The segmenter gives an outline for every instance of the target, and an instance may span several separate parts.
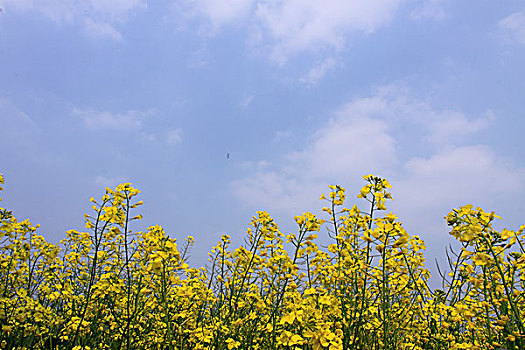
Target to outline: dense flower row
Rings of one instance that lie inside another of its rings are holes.
[[[142,217],[131,212],[143,202],[134,199],[139,192],[128,184],[119,185],[115,190],[108,189],[100,201],[92,199],[93,213],[85,216],[87,233],[73,230],[58,245],[47,243],[28,220],[20,222],[6,209],[0,208],[0,348],[5,349],[396,349],[525,349],[524,229],[496,231],[492,226],[495,215],[469,205],[453,210],[446,218],[452,234],[461,244],[456,253],[451,252],[444,290],[431,290],[427,284],[430,274],[424,264],[424,242],[417,236],[410,236],[394,214],[384,214],[387,200],[392,199],[387,180],[369,175],[358,197],[370,202],[369,211],[363,212],[355,205],[349,209],[344,207],[345,189],[339,186],[330,186],[330,195],[321,197],[326,203],[327,220],[321,220],[309,212],[295,217],[298,227],[297,233],[284,235],[267,212],[258,212],[251,222],[244,245],[231,250],[229,237],[225,235],[211,251],[208,266],[197,269],[186,264],[188,250],[195,241],[189,236],[181,247],[158,226],[149,227],[146,232],[133,233],[129,225]],[[324,249],[316,243],[321,227],[333,242]]]

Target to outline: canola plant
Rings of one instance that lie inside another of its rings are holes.
[[[386,214],[386,201],[392,199],[388,180],[371,175],[364,177],[366,184],[357,196],[370,204],[366,212],[356,206],[345,207],[345,188],[329,185],[330,192],[322,197],[326,219],[321,219],[310,213],[294,217],[298,227],[295,233],[283,234],[268,213],[260,211],[252,219],[243,245],[233,250],[229,236],[224,235],[210,252],[208,264],[200,268],[190,267],[186,260],[194,239],[190,236],[180,245],[159,226],[151,226],[144,232],[132,232],[131,223],[143,217],[132,213],[143,203],[135,199],[140,192],[128,184],[121,184],[115,190],[108,189],[100,200],[91,199],[93,212],[85,215],[86,232],[70,230],[59,244],[49,244],[29,221],[18,221],[9,210],[0,207],[0,348],[5,349],[293,349],[331,350],[350,349],[525,349],[524,236],[525,225],[514,231],[508,230],[496,231],[492,225],[497,216],[469,205],[451,211],[446,218],[451,233],[459,242],[457,252],[450,257],[449,273],[444,276],[444,289],[431,289],[428,285],[430,274],[425,265],[425,243],[417,236],[411,236],[393,213]],[[324,248],[319,242],[319,234],[328,235],[332,243]],[[5,180],[0,173],[0,185]]]

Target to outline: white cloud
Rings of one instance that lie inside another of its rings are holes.
[[[347,36],[357,33],[364,34],[370,34],[390,21],[396,12],[400,2],[399,0],[329,0],[325,1],[307,0],[277,0],[273,1],[261,1],[257,3],[256,17],[264,31],[264,35],[272,48],[270,58],[283,65],[289,57],[304,51],[337,50],[344,48]]]
[[[245,18],[251,11],[254,0],[231,0],[227,1],[213,0],[182,0],[173,2],[173,7],[176,13],[185,21],[190,21],[195,19],[206,18],[208,25],[200,29],[209,33],[207,34],[214,34],[224,26],[229,25]]]
[[[211,54],[209,49],[205,46],[201,48],[192,53],[187,62],[188,67],[191,68],[196,69],[200,69],[204,68],[208,66],[213,62],[213,58]]]
[[[391,206],[398,216],[407,224],[407,228],[414,234],[419,234],[423,236],[431,250],[432,255],[440,257],[446,241],[451,239],[447,234],[449,231],[444,218],[452,209],[468,204],[481,207],[487,211],[495,210],[501,216],[503,208],[508,209],[508,203],[512,203],[516,196],[524,196],[525,169],[515,167],[510,161],[499,155],[486,145],[471,145],[448,149],[425,157],[414,157],[405,163],[401,172],[403,175],[391,181],[394,191],[394,201]]]
[[[54,21],[59,23],[66,22],[70,22],[73,20],[76,11],[73,3],[68,1],[64,2],[56,0],[43,1],[31,0],[3,0],[1,5],[6,12],[14,11],[17,12],[27,12],[25,11],[37,12]],[[83,6],[85,5],[80,3],[76,6]]]
[[[523,190],[524,171],[519,169],[513,169],[512,165],[503,158],[499,157],[488,145],[469,145],[455,148],[437,153],[427,157],[415,157],[409,160],[404,166],[406,179],[398,182],[399,192],[408,201],[414,201],[426,207],[446,203],[452,205],[466,204],[503,194],[509,194]]]
[[[277,130],[274,137],[272,140],[274,142],[278,143],[295,139],[295,137],[294,135],[291,131]]]
[[[102,175],[99,175],[95,177],[94,182],[96,185],[106,187],[112,188],[116,188],[119,184],[128,182],[126,177],[118,176],[111,177],[107,177]]]
[[[237,180],[232,183],[233,190],[240,200],[249,206],[266,207],[276,211],[285,211],[289,213],[306,210],[313,210],[318,204],[318,196],[326,189],[326,185],[333,183],[342,183],[350,179],[357,179],[361,177],[363,171],[370,172],[385,173],[397,163],[397,158],[395,152],[395,140],[389,135],[387,123],[383,120],[369,118],[365,116],[354,116],[347,113],[343,108],[337,112],[335,117],[327,124],[311,135],[308,142],[303,149],[284,155],[280,166],[254,167],[254,173],[250,176]]]
[[[333,57],[329,57],[320,64],[311,68],[309,72],[304,76],[299,81],[309,86],[316,85],[324,76],[329,70],[333,69],[336,65],[336,61]]]
[[[420,235],[427,243],[428,250],[427,259],[440,258],[446,243],[452,243],[444,216],[453,208],[470,203],[488,210],[495,210],[499,213],[525,194],[525,168],[517,167],[486,145],[476,143],[468,145],[467,138],[486,128],[494,116],[489,115],[477,119],[468,117],[458,111],[437,110],[425,102],[412,98],[406,89],[394,86],[377,89],[373,96],[357,98],[339,108],[331,119],[312,134],[302,149],[284,155],[273,164],[257,162],[247,163],[246,175],[231,183],[231,190],[243,205],[253,209],[269,211],[277,221],[308,211],[320,214],[320,208],[325,204],[318,200],[320,194],[328,192],[327,184],[339,184],[348,188],[347,206],[366,203],[353,197],[364,183],[361,176],[371,173],[387,178],[391,182],[394,201],[387,203],[387,208],[396,214],[410,233]],[[401,148],[407,136],[414,147]]]
[[[401,85],[389,85],[378,88],[374,96],[355,99],[341,108],[344,113],[355,116],[376,118],[388,120],[394,127],[405,124],[423,130],[421,140],[436,148],[444,148],[463,143],[467,137],[488,127],[494,118],[490,110],[483,117],[472,119],[457,111],[445,110],[436,110],[426,102],[412,98],[406,88]]]
[[[83,26],[89,36],[95,38],[108,38],[114,40],[121,40],[121,35],[115,27],[124,23],[133,11],[147,9],[147,4],[146,0],[113,0],[109,1],[103,0],[47,0],[43,1],[35,0],[3,0],[3,7],[8,11],[24,12],[29,11],[39,13],[51,20],[60,24],[78,24]]]
[[[447,0],[427,0],[422,3],[418,3],[417,7],[411,11],[410,15],[411,19],[416,20],[425,20],[430,19],[438,21],[447,18],[447,13],[444,8],[444,2]]]
[[[380,172],[392,167],[397,161],[395,151],[395,142],[388,132],[388,124],[383,120],[373,119],[365,117],[356,117],[340,112],[337,118],[330,121],[328,125],[317,131],[312,137],[310,143],[304,150],[290,154],[287,158],[294,165],[300,164],[298,171],[307,173],[309,178],[323,180],[331,180],[342,179],[350,174],[359,176],[362,170]]]
[[[499,28],[508,36],[509,40],[518,42],[519,43],[525,45],[525,12],[516,12],[500,20],[498,23]]]
[[[153,133],[147,132],[141,132],[140,135],[141,139],[148,142],[156,142],[158,139],[157,135]]]
[[[1,5],[3,11],[4,11],[8,8],[18,11],[26,11],[32,8],[33,6],[33,0],[1,0],[3,1],[0,3],[0,7]]]
[[[301,181],[280,172],[270,171],[259,171],[249,177],[233,181],[231,186],[236,196],[247,206],[256,208],[259,210],[267,210],[288,213],[301,205],[308,206],[308,203],[312,203],[312,197],[310,196],[312,189],[306,190],[302,187],[306,184]]]
[[[318,61],[298,78],[300,82],[310,86],[317,84],[327,72],[337,67],[337,59],[339,52],[346,49],[351,39],[357,36],[370,35],[380,28],[389,24],[396,14],[403,0],[327,0],[323,1],[309,0],[235,0],[231,1],[209,0],[182,0],[173,2],[173,9],[178,25],[186,29],[198,27],[197,32],[206,36],[217,35],[223,28],[234,26],[241,27],[247,34],[247,46],[253,53],[266,57],[282,67],[291,59],[305,53],[313,53]],[[201,59],[196,55],[189,64],[200,66]],[[207,56],[205,62],[210,61]]]
[[[489,111],[485,117],[469,120],[463,113],[452,111],[445,111],[434,116],[430,122],[429,120],[429,132],[425,139],[435,145],[448,145],[453,144],[456,140],[461,139],[487,128],[495,116]]]
[[[144,119],[151,115],[152,111],[143,112],[141,111],[131,110],[124,113],[115,113],[104,111],[87,110],[75,108],[73,111],[73,115],[80,117],[83,121],[86,127],[93,130],[115,129],[118,130],[133,130],[140,129]]]
[[[257,161],[244,161],[240,163],[241,168],[245,170],[265,171],[269,169],[272,164],[271,162],[264,160],[261,160]]]
[[[324,1],[306,0],[236,0],[232,1],[206,0],[200,1],[188,0],[174,2],[175,13],[184,21],[204,19],[208,23],[207,28],[199,28],[210,34],[216,34],[222,27],[240,23],[247,23],[247,29],[251,31],[251,46],[261,48],[264,53],[268,52],[271,59],[280,64],[284,64],[290,57],[303,52],[324,52],[324,50],[336,51],[345,47],[347,37],[356,34],[371,34],[380,27],[386,25],[392,19],[396,12],[402,0],[328,0]]]
[[[326,185],[337,183],[351,188],[355,191],[363,185],[361,176],[371,173],[388,178],[394,186],[394,207],[411,223],[411,227],[417,231],[423,231],[428,224],[429,217],[435,217],[439,225],[447,211],[456,205],[480,201],[484,198],[504,198],[508,200],[525,190],[525,169],[517,168],[486,145],[468,142],[468,138],[487,127],[494,117],[490,114],[480,118],[470,118],[460,112],[436,109],[425,102],[412,98],[406,89],[398,86],[389,86],[377,90],[373,96],[357,98],[339,108],[331,119],[310,135],[302,149],[284,155],[276,163],[263,167],[253,166],[251,173],[232,182],[232,190],[241,202],[256,209],[263,208],[286,216],[304,210],[315,210],[321,205],[317,199],[321,192],[326,192]],[[408,141],[411,147],[401,148]]]
[[[176,129],[168,132],[167,139],[167,143],[171,145],[173,145],[178,144],[182,142],[182,130],[180,129]]]
[[[31,158],[42,158],[42,149],[40,142],[45,134],[37,123],[26,113],[20,108],[8,99],[0,97],[0,149],[12,149],[27,155]],[[34,151],[38,149],[38,153]],[[5,151],[6,155],[9,152]],[[16,158],[17,156],[11,155]]]
[[[147,8],[147,1],[141,0],[110,0],[112,1],[104,0],[89,0],[92,9],[98,13],[106,15],[111,17],[117,20],[121,20],[123,17],[128,15],[131,11],[138,10],[143,10]]]
[[[253,95],[245,95],[239,103],[239,107],[245,109],[243,108],[247,108],[252,101],[254,97]]]
[[[113,26],[107,23],[101,22],[96,22],[90,19],[91,18],[86,18],[84,23],[85,29],[86,34],[90,37],[95,38],[99,37],[103,37],[111,39],[115,41],[122,41],[123,38],[121,33],[116,30]]]
[[[25,113],[16,106],[9,100],[5,98],[0,97],[0,114],[2,117],[2,130],[7,130],[8,131],[13,128],[10,132],[14,131],[16,129],[28,131],[40,131],[40,127],[35,123],[29,115]]]

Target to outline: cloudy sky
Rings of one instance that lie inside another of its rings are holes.
[[[83,213],[89,211],[89,197],[102,197],[105,187],[129,181],[142,190],[144,226],[160,224],[173,236],[195,235],[197,242],[192,258],[199,267],[211,246],[226,232],[239,243],[255,210],[268,210],[286,233],[294,229],[293,216],[309,210],[319,213],[323,203],[317,200],[328,184],[341,184],[348,189],[348,206],[357,201],[355,194],[364,183],[361,176],[372,173],[388,178],[394,187],[391,207],[412,234],[419,234],[427,241],[429,261],[441,256],[449,239],[443,218],[451,208],[470,203],[503,215],[502,227],[516,228],[525,223],[525,140],[525,5],[524,1],[380,0],[158,0],[0,0],[0,168],[6,179],[3,205],[14,211],[17,216],[41,224],[40,232],[56,243],[68,228],[83,228]]]

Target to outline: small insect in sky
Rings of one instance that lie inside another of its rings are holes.
[[[227,153],[226,158],[229,159],[230,157],[230,153]]]

